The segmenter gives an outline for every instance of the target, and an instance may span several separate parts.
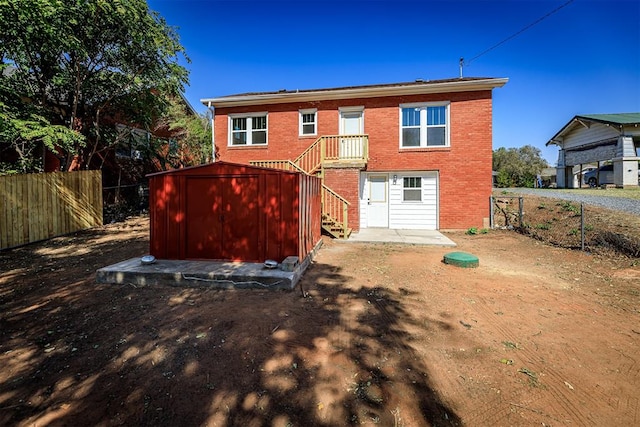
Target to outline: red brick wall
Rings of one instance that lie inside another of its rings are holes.
[[[325,185],[349,201],[348,214],[348,221],[349,227],[356,231],[360,229],[359,200],[359,182],[360,170],[355,168],[346,168],[338,169],[330,168],[325,170]]]
[[[339,107],[364,106],[364,132],[369,135],[369,160],[366,171],[439,170],[439,228],[444,229],[460,229],[483,226],[483,219],[489,217],[489,198],[492,187],[491,171],[492,167],[492,109],[491,91],[405,96],[337,101],[322,101],[310,103],[294,103],[266,106],[223,108],[216,109],[215,126],[215,139],[221,160],[246,164],[249,160],[294,159],[317,138],[298,137],[298,109],[318,108],[318,135],[334,135],[339,133]],[[450,147],[407,150],[399,150],[399,105],[404,103],[435,102],[450,101]],[[268,147],[228,147],[228,113],[268,112]],[[357,175],[352,169],[344,172],[357,183],[343,193],[336,187],[344,184],[342,179],[336,179],[335,186],[327,184],[351,202],[349,216],[350,222],[359,220]],[[337,176],[338,172],[332,172],[327,176]]]

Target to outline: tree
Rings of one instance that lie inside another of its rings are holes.
[[[25,104],[18,95],[12,92],[3,78],[0,82],[0,141],[4,141],[4,147],[14,152],[14,162],[0,163],[0,174],[42,172],[42,165],[43,147],[55,152],[58,148],[67,149],[84,145],[84,137],[80,134],[71,130],[64,126],[52,124],[50,115],[47,110],[32,104]],[[5,67],[0,66],[0,72],[9,70]]]
[[[50,140],[55,148],[65,154],[69,166],[74,155],[84,167],[90,167],[95,155],[100,157],[118,141],[111,131],[117,122],[132,123],[149,130],[155,118],[160,117],[169,106],[169,97],[181,92],[188,79],[188,71],[178,63],[181,56],[188,61],[177,34],[157,13],[149,10],[145,0],[0,0],[0,56],[3,64],[11,66],[14,72],[2,74],[3,84],[10,93],[17,94],[23,99],[23,109],[10,117],[25,116],[24,111],[31,108],[46,112],[37,116],[46,119],[32,121],[35,127],[51,124],[64,127],[82,137],[57,140],[53,135]],[[30,139],[34,143],[45,140]]]
[[[530,145],[526,145],[519,148],[506,148],[502,147],[493,151],[493,170],[498,173],[497,180],[498,187],[533,187],[537,176],[541,173],[542,169],[548,167],[547,163],[541,156],[541,150]]]
[[[185,166],[205,163],[213,160],[212,147],[212,130],[210,124],[210,117],[193,112],[181,96],[170,97],[169,109],[156,121],[156,130],[165,129],[169,130],[176,140],[176,145],[163,157],[161,151],[154,149],[152,153],[160,163],[166,162],[171,163],[175,166]]]

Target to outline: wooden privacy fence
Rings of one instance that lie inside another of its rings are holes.
[[[0,249],[9,248],[66,234],[80,230],[102,225],[102,180],[101,171],[89,171],[45,173],[21,175],[0,176]]]

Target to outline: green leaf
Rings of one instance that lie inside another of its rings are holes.
[[[188,72],[179,62],[189,61],[175,28],[170,27],[162,17],[150,10],[145,0],[0,0],[0,49],[3,59],[3,77],[0,81],[0,100],[6,108],[0,108],[0,145],[9,145],[21,153],[21,159],[26,162],[36,161],[36,149],[28,149],[30,145],[44,144],[48,149],[63,150],[67,155],[81,154],[88,163],[92,153],[111,147],[112,142],[101,137],[118,123],[126,123],[149,129],[157,118],[165,114],[169,104],[166,97],[180,92],[188,82]]]

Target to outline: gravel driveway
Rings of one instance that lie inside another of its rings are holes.
[[[517,188],[504,188],[496,190],[526,195],[532,195],[555,198],[593,205],[637,215],[640,215],[640,201],[631,199],[616,197],[601,195],[596,196],[584,194],[585,195],[578,194],[566,193],[551,189]]]

